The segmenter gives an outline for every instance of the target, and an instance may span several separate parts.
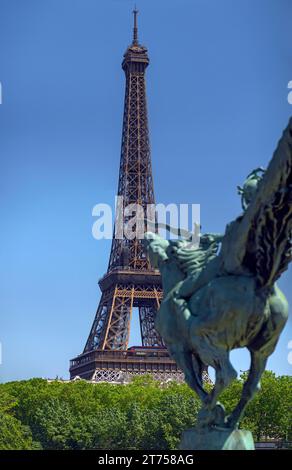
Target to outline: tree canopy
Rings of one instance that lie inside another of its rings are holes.
[[[135,378],[130,384],[122,385],[103,383],[93,384],[82,380],[68,383],[56,380],[51,382],[41,379],[36,379],[0,384],[0,449],[177,449],[182,430],[195,424],[200,404],[198,399],[187,385],[174,383],[160,384],[149,376]],[[288,376],[277,377],[274,373],[268,371],[263,374],[261,390],[247,408],[241,427],[252,431],[256,440],[271,438],[292,440],[292,378]],[[234,381],[220,398],[228,411],[234,407],[240,396],[244,375],[239,379]]]

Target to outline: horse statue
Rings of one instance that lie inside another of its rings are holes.
[[[292,258],[292,117],[265,172],[262,168],[256,169],[249,175],[242,188],[238,188],[242,201],[243,213],[226,227],[225,234],[201,234],[199,247],[192,246],[187,239],[165,240],[156,233],[146,232],[145,242],[152,265],[161,272],[164,297],[156,316],[155,325],[171,355],[185,375],[185,381],[197,393],[203,404],[198,416],[198,426],[221,429],[236,429],[245,409],[257,390],[269,356],[273,353],[288,316],[288,304],[284,295],[276,285],[276,281],[287,268]],[[224,408],[217,400],[221,392],[238,376],[230,361],[229,354],[232,349],[244,347],[249,350],[251,358],[250,370],[239,402],[230,415],[226,416]],[[210,394],[204,389],[203,374],[208,366],[215,368],[215,382]]]

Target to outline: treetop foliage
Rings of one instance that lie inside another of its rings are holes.
[[[187,385],[174,383],[160,384],[149,376],[135,378],[130,384],[122,385],[103,383],[93,384],[82,380],[68,383],[56,380],[49,382],[43,379],[36,379],[0,384],[0,449],[148,449],[177,449],[182,431],[195,424],[200,404],[198,399]],[[292,377],[288,376],[277,377],[273,372],[265,371],[262,381],[262,389],[250,404],[240,426],[252,431],[256,440],[271,438],[292,440]],[[239,399],[243,382],[245,375],[234,381],[219,399],[229,412]]]

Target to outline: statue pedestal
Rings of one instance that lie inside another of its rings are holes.
[[[250,431],[242,430],[235,430],[219,428],[190,428],[182,433],[180,445],[180,450],[254,450],[254,443],[252,435]]]

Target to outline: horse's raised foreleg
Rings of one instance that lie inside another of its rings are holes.
[[[185,375],[185,380],[192,390],[194,390],[202,401],[204,401],[208,395],[206,391],[203,389],[202,382],[194,370],[192,354],[190,351],[183,350],[176,347],[172,345],[173,346],[168,346],[169,351],[172,357],[176,362],[178,366],[183,372]]]
[[[193,354],[192,356],[193,368],[197,378],[201,386],[203,387],[203,376],[204,372],[207,372],[207,367],[201,360],[197,355]]]
[[[229,356],[229,352],[225,350],[219,350],[219,348],[216,352],[216,358],[211,365],[215,368],[215,382],[214,387],[206,399],[204,403],[205,406],[210,409],[214,408],[216,406],[218,397],[223,390],[238,376],[230,361]]]
[[[233,428],[236,427],[247,405],[256,393],[260,386],[260,380],[265,368],[268,356],[259,351],[251,351],[251,365],[247,381],[244,384],[241,398],[238,404],[234,410],[231,414],[228,419],[228,426]]]

